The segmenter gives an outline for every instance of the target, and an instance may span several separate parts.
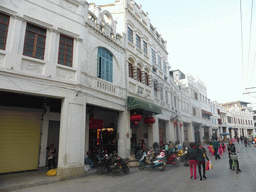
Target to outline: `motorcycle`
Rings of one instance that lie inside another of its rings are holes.
[[[175,166],[178,167],[179,165],[179,157],[176,155],[179,153],[173,153],[171,154],[167,151],[165,151],[165,160],[166,164],[170,164]]]
[[[97,172],[99,175],[110,172],[115,171],[121,171],[125,174],[128,174],[130,171],[128,164],[128,159],[124,159],[120,157],[118,157],[115,153],[114,155],[110,154],[111,155],[105,154],[104,158],[102,158],[100,162],[98,167]]]
[[[139,165],[140,164],[138,168],[140,169],[138,170],[143,170],[145,168],[149,168],[154,169],[156,168],[162,171],[164,171],[166,166],[165,160],[165,156],[164,152],[159,152],[161,153],[154,158],[150,159],[151,154],[149,151],[148,155],[146,152],[144,152],[142,157],[139,161]]]

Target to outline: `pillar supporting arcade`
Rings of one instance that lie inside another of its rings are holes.
[[[61,113],[60,132],[59,147],[59,157],[58,162],[57,177],[61,179],[70,177],[84,174],[84,155],[85,149],[84,151],[85,145],[85,125],[86,109],[85,98],[82,96],[77,96],[81,98],[69,99],[65,98],[62,102]]]
[[[123,112],[119,112],[118,121],[118,136],[119,134],[118,143],[118,155],[123,158],[125,158],[129,157],[130,153],[130,145],[131,147],[130,141],[131,135],[132,137],[130,126],[130,111],[127,111],[127,110]]]

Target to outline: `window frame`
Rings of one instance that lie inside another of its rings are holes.
[[[113,83],[113,55],[109,50],[104,47],[98,47],[98,51],[97,60],[98,64],[97,65],[97,77],[106,81]],[[103,52],[102,54],[103,49],[105,52],[106,50],[105,57],[102,57]],[[108,56],[111,56],[111,60],[109,60]],[[110,71],[109,72],[109,73],[106,72]],[[107,55],[108,54],[110,55]]]
[[[70,67],[72,67],[73,62],[73,58],[74,44],[74,38],[66,36],[67,35],[60,34],[59,43],[59,47],[58,60],[58,64],[63,65]],[[71,46],[72,47],[71,56],[71,64],[70,66],[65,63],[67,62],[66,57],[70,55],[67,55],[67,46]],[[61,42],[61,37],[66,38],[72,40],[72,45],[65,42]],[[64,51],[66,52],[64,54],[60,53],[61,45],[61,43],[65,45]],[[63,64],[59,62],[60,60],[60,54],[64,55],[64,59],[61,60],[64,60],[64,64]]]
[[[155,65],[156,65],[156,52],[151,48],[152,64]]]
[[[136,34],[136,48],[140,50],[141,50],[141,37],[140,36]]]
[[[132,63],[129,63],[129,77],[132,78],[133,78],[133,68]]]
[[[168,104],[168,92],[169,91],[165,90],[165,95],[166,99],[165,97],[166,101],[166,104]]]
[[[128,27],[128,33],[127,31],[128,36],[127,34],[128,38],[128,43],[129,41],[132,45],[133,43],[133,30],[132,29]]]
[[[137,80],[140,82],[142,82],[142,72],[140,68],[138,66],[137,69]]]
[[[4,31],[5,32],[5,36],[0,35],[0,37],[3,37],[4,41],[5,42],[0,42],[3,44],[3,48],[0,48],[0,50],[5,50],[6,48],[7,39],[9,26],[10,18],[10,16],[0,12],[0,24],[4,25],[6,26],[6,30],[4,30],[0,28],[0,31]],[[4,23],[3,21],[3,17],[7,17],[7,23]]]
[[[157,98],[158,96],[158,92],[157,94],[158,88],[158,83],[155,79],[154,84],[154,97]]]
[[[149,84],[148,73],[146,72],[144,72],[145,76],[145,85],[149,86]]]
[[[145,55],[148,55],[148,49],[147,44],[148,46],[147,42],[143,41],[143,51]]]
[[[167,74],[167,66],[165,61],[164,60],[162,61],[164,74]]]
[[[30,57],[32,57],[38,59],[44,60],[45,51],[46,37],[47,33],[47,29],[43,28],[33,24],[29,23],[27,23],[25,34],[24,45],[23,51],[23,55]],[[29,30],[28,28],[29,26],[34,27],[35,27],[34,29],[35,31],[35,28],[45,31],[45,34],[43,35],[34,31]],[[34,36],[34,40],[33,44],[27,43],[25,42],[29,39],[33,39],[28,37],[29,32],[30,33],[32,33],[36,36]],[[37,57],[36,54],[37,53],[41,53],[36,51],[38,47],[42,49],[43,49],[42,58]],[[42,37],[44,38],[43,45],[43,47],[38,46],[39,42],[43,43],[42,42],[43,41],[38,41],[38,37]],[[33,45],[33,50],[26,49],[26,45]],[[24,53],[26,50],[31,51],[32,51],[32,56]]]
[[[160,55],[158,55],[158,67],[161,71],[162,69],[162,64]]]

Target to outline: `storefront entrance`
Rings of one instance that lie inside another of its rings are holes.
[[[161,120],[159,120],[159,143],[161,148],[163,148],[166,143],[166,132],[165,121]]]
[[[61,100],[57,99],[48,98],[40,96],[35,96],[23,94],[4,92],[0,92],[1,96],[0,105],[0,173],[5,173],[32,170],[38,169],[38,165],[47,159],[43,154],[42,158],[40,163],[40,152],[42,148],[42,143],[47,143],[47,138],[42,138],[43,124],[46,114],[46,108],[54,108],[56,112],[60,112]],[[52,138],[58,137],[59,133],[58,131],[53,137]],[[58,139],[55,138],[56,146],[58,146]],[[49,142],[53,142],[50,138]],[[51,128],[50,131],[48,134],[51,134]],[[48,127],[45,129],[49,129]]]
[[[92,151],[96,150],[100,151],[105,150],[109,153],[118,152],[117,149],[117,141],[118,137],[117,128],[118,112],[113,110],[108,109],[94,106],[90,105],[87,105],[87,113],[89,116],[89,146],[89,150]]]

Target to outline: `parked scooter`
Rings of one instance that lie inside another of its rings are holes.
[[[154,169],[156,168],[162,171],[166,170],[165,169],[166,164],[165,161],[165,153],[163,152],[159,152],[161,153],[154,158],[154,156],[151,160],[150,158],[151,154],[149,151],[148,155],[146,152],[144,152],[142,157],[139,161],[140,165],[139,166],[139,170],[143,170],[145,168],[150,168]]]
[[[169,152],[165,150],[165,158],[166,164],[170,164],[175,166],[178,167],[179,165],[179,157],[177,155],[179,154],[177,152],[173,153],[170,154]]]
[[[127,174],[131,171],[130,170],[128,166],[128,159],[122,159],[122,158],[117,156],[115,152],[114,154],[109,154],[111,155],[105,154],[105,155],[100,162],[98,167],[97,172],[100,175],[108,172],[117,171],[121,171],[125,174]]]

